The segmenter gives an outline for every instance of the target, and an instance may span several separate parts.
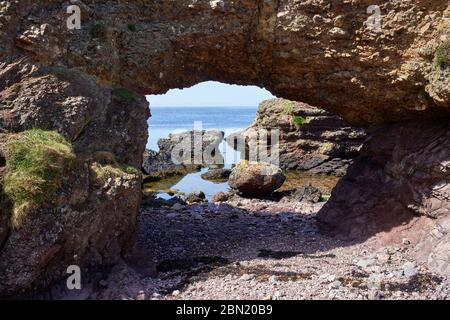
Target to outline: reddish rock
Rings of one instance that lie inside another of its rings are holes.
[[[224,202],[228,200],[230,196],[229,195],[228,193],[221,192],[217,192],[219,193],[214,194],[212,198],[212,202],[216,203],[219,202]]]

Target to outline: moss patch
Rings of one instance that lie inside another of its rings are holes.
[[[117,161],[113,153],[106,151],[97,151],[92,156],[93,162],[92,169],[98,182],[105,183],[111,178],[122,176],[125,174],[130,174],[135,175],[139,174],[139,170],[134,167],[129,165],[120,165]]]
[[[11,225],[15,228],[19,228],[23,219],[28,212],[39,207],[45,201],[49,194],[53,192],[60,186],[62,179],[64,170],[72,166],[76,162],[76,157],[72,149],[71,144],[64,139],[61,135],[55,132],[38,129],[32,129],[21,133],[9,139],[6,144],[6,174],[3,181],[4,195],[12,204],[11,221]]]
[[[113,96],[117,98],[121,101],[129,104],[135,102],[136,98],[134,94],[131,92],[123,88],[117,88],[112,91]]]
[[[292,120],[295,125],[303,125],[306,121],[306,119],[304,117],[300,116],[294,116],[293,115]]]

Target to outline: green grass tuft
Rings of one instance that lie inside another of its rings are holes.
[[[284,101],[282,105],[282,114],[285,115],[292,115],[294,111],[294,103],[290,101]]]
[[[129,104],[135,102],[136,98],[134,94],[131,92],[123,88],[117,88],[112,91],[113,96],[117,97],[121,101]]]
[[[300,116],[294,116],[293,115],[292,120],[295,125],[303,125],[306,121],[306,119],[304,117]]]
[[[434,65],[439,68],[443,70],[450,66],[450,42],[445,42],[443,43],[442,43],[436,48],[434,60]]]
[[[124,172],[126,172],[128,174],[138,174],[139,172],[135,167],[131,166],[126,166],[123,168]]]
[[[15,228],[19,228],[24,217],[29,211],[37,208],[44,202],[48,195],[54,191],[60,186],[64,170],[72,166],[76,162],[76,157],[70,144],[59,134],[55,132],[38,129],[32,129],[21,133],[9,139],[6,144],[6,174],[3,182],[4,194],[12,202],[11,225]]]
[[[109,178],[113,178],[121,176],[125,174],[137,175],[140,172],[135,167],[128,165],[120,165],[116,159],[113,153],[106,151],[98,151],[93,154],[92,159],[94,163],[91,167],[95,174],[97,180],[102,183],[106,183]]]

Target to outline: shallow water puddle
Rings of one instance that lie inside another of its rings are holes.
[[[205,168],[200,171],[194,173],[190,173],[184,176],[173,176],[159,181],[146,183],[144,187],[143,191],[147,193],[156,193],[159,198],[169,199],[176,195],[188,194],[195,191],[203,191],[209,201],[215,193],[222,192],[228,192],[230,189],[228,182],[216,182],[205,180],[200,176],[209,170]],[[330,194],[340,178],[334,176],[313,174],[302,171],[288,171],[286,174],[286,181],[279,190],[282,191],[310,185],[319,189],[325,194]]]

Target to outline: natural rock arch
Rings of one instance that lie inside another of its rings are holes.
[[[447,0],[393,1],[354,0],[350,1],[237,0],[111,1],[70,1],[81,8],[82,30],[67,30],[67,1],[46,0],[37,2],[25,1],[3,1],[0,10],[0,146],[12,133],[35,127],[58,130],[71,142],[82,161],[68,176],[60,191],[50,197],[45,206],[27,219],[20,230],[0,229],[0,239],[5,238],[0,253],[0,295],[13,295],[37,283],[61,277],[64,273],[63,266],[76,263],[84,266],[113,263],[132,233],[139,204],[140,177],[132,174],[122,174],[104,183],[96,182],[90,169],[99,151],[111,153],[120,164],[140,166],[147,136],[148,106],[143,95],[164,92],[171,88],[186,87],[205,80],[216,80],[229,83],[259,85],[284,98],[307,102],[343,116],[349,123],[380,127],[366,146],[363,157],[336,190],[330,203],[319,217],[336,231],[336,221],[346,221],[337,227],[341,234],[357,237],[383,230],[387,212],[395,207],[396,223],[410,221],[415,215],[431,217],[419,225],[426,232],[438,222],[443,235],[437,238],[427,238],[422,255],[439,269],[448,271],[448,258],[442,249],[448,243],[449,181],[449,162],[450,70],[435,61],[436,51],[448,41],[450,7]],[[367,6],[378,4],[383,15],[382,28],[377,32],[367,30]],[[342,197],[349,189],[356,193],[351,197]],[[380,190],[387,186],[386,192],[373,193],[371,187]],[[393,194],[397,196],[386,202],[386,196]],[[353,201],[363,195],[367,200]],[[11,267],[11,261],[16,261],[17,267]]]

